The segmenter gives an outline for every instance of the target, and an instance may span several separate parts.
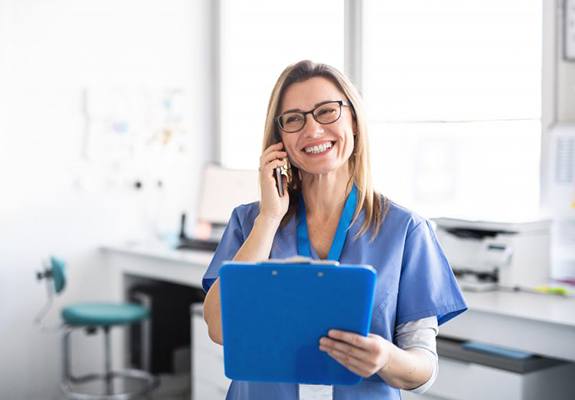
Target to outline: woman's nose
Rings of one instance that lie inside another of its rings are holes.
[[[316,121],[311,114],[309,114],[305,116],[308,118],[308,119],[303,129],[304,131],[304,135],[314,137],[318,135],[320,135],[324,133],[324,129],[323,125]]]

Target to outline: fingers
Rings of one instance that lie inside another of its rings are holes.
[[[287,153],[283,149],[283,144],[284,143],[280,142],[275,144],[268,147],[262,154],[260,158],[260,169],[265,165],[272,160],[279,158],[283,158],[287,157]]]
[[[276,159],[266,164],[260,168],[260,171],[264,173],[265,176],[268,176],[273,177],[273,172],[272,174],[273,169],[277,168],[278,167],[284,166],[286,162],[282,159]]]
[[[287,152],[281,150],[283,147],[283,143],[279,142],[268,147],[262,154],[260,158],[260,165],[259,169],[265,177],[273,178],[272,169],[279,167],[286,165]]]
[[[326,352],[338,362],[358,375],[366,377],[370,376],[377,372],[385,361],[384,352],[384,341],[381,337],[371,334],[367,337],[362,336],[354,333],[334,330],[329,330],[329,337],[324,337],[320,339],[320,350]]]
[[[260,166],[263,166],[275,159],[283,159],[287,157],[287,152],[283,151],[275,151],[268,154],[264,155],[260,158]]]
[[[330,350],[334,350],[342,352],[347,354],[353,357],[361,359],[369,357],[369,352],[365,350],[347,343],[329,339],[330,338],[322,338],[320,341],[320,349]]]
[[[267,155],[276,151],[283,151],[283,142],[278,142],[278,143],[271,145],[265,149],[262,153],[262,156],[260,157],[261,161]]]
[[[337,350],[331,350],[327,353],[338,362],[345,367],[356,374],[365,378],[369,377],[373,374],[370,369],[366,367],[362,361],[355,358],[351,357],[344,353]]]
[[[277,187],[276,176],[273,169],[286,165],[287,159],[287,152],[283,151],[283,143],[279,142],[268,147],[263,151],[260,157],[259,174],[259,180],[261,192],[260,211],[260,215],[267,215],[275,219],[281,219],[287,211],[289,206],[289,193],[283,177],[281,179],[281,183],[283,187],[283,195],[280,195],[280,191]]]
[[[341,331],[332,329],[328,333],[329,337],[336,340],[348,343],[353,346],[363,349],[369,350],[371,347],[372,341],[365,337],[354,333],[350,332]]]

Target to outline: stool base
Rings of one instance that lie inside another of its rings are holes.
[[[104,357],[105,365],[105,369],[104,373],[98,374],[97,373],[80,376],[74,376],[71,371],[70,360],[70,336],[74,329],[73,327],[69,327],[64,333],[63,338],[63,378],[60,386],[62,391],[68,399],[81,400],[127,400],[146,395],[159,386],[159,379],[147,371],[135,369],[112,370],[111,365],[111,354],[110,327],[106,326],[103,328],[105,343],[105,352]],[[101,381],[103,389],[103,393],[92,393],[79,390],[75,387],[84,384],[96,383]],[[138,389],[130,390],[124,390],[124,388],[129,382]],[[115,390],[116,383],[121,383],[122,391]],[[121,382],[114,382],[115,379]]]
[[[70,379],[61,383],[61,389],[68,399],[81,400],[128,400],[143,396],[158,387],[159,382],[157,378],[150,374],[144,371],[131,369],[124,370],[112,371],[110,375],[102,374],[90,374]],[[124,380],[133,380],[139,388],[128,392],[114,393],[111,382],[118,378]],[[104,386],[108,386],[106,393],[89,393],[77,391],[75,387],[82,384],[86,384],[100,381]]]

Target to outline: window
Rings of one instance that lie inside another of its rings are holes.
[[[363,33],[364,42],[363,93],[369,120],[372,166],[376,188],[394,200],[429,217],[441,215],[491,219],[520,219],[537,213],[539,204],[539,165],[541,130],[541,66],[542,8],[540,0],[443,0],[431,1],[364,0]]]
[[[343,70],[344,30],[343,0],[332,1],[328,0],[277,2],[261,0],[251,0],[248,7],[245,1],[221,0],[221,42],[220,121],[220,159],[225,166],[236,168],[257,168],[259,160],[268,101],[275,81],[285,67],[303,59],[327,63]]]

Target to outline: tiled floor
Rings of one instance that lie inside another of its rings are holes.
[[[150,397],[150,400],[189,400],[191,396],[190,391],[191,379],[189,373],[183,373],[178,375],[160,375],[160,386],[154,391]]]

